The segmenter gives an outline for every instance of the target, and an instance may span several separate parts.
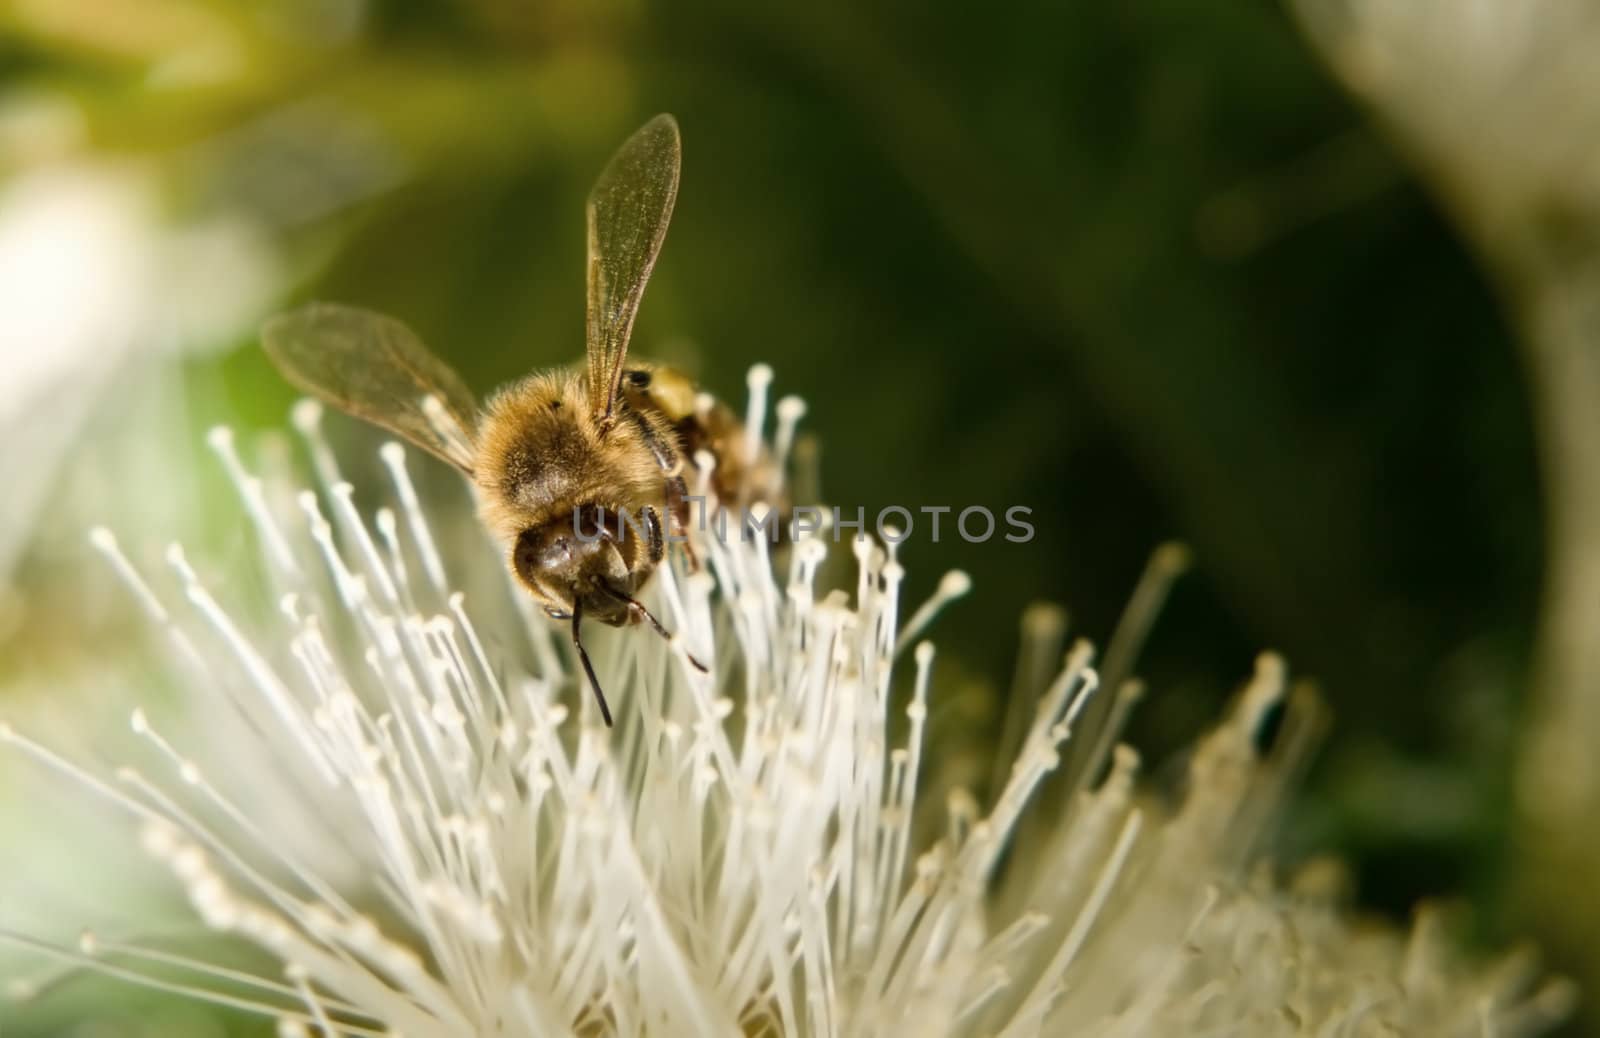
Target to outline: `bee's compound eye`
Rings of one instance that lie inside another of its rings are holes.
[[[533,576],[540,569],[539,560],[540,555],[536,531],[530,529],[522,531],[512,549],[511,558],[513,570],[525,583],[534,584]]]

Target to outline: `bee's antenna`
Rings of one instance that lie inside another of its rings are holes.
[[[580,628],[582,613],[582,601],[575,588],[573,599],[574,603],[571,615],[572,624],[571,629],[572,639],[594,694],[605,725],[610,729],[613,725],[613,720],[604,695],[595,673],[590,657],[581,641]]]
[[[598,585],[603,592],[617,601],[625,604],[633,611],[644,618],[661,637],[669,642],[673,641],[673,636],[645,606],[636,599],[612,587],[604,581],[600,581]],[[707,667],[686,651],[685,655],[690,663],[702,673],[710,673]]]

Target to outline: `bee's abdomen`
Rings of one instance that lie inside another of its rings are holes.
[[[641,367],[630,370],[624,384],[624,396],[631,409],[651,418],[651,424],[665,429],[661,435],[672,443],[685,481],[693,486],[693,474],[689,470],[698,451],[707,451],[715,462],[711,490],[722,502],[749,500],[763,496],[751,480],[760,459],[746,459],[743,426],[730,409],[712,397],[698,392],[690,378],[667,366]]]

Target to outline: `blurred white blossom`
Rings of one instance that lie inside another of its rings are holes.
[[[270,108],[255,118],[200,136],[183,149],[118,157],[91,149],[79,105],[65,97],[38,89],[0,96],[0,184],[0,452],[0,482],[6,487],[6,508],[0,511],[0,590],[46,515],[57,511],[73,479],[113,472],[124,484],[173,483],[179,466],[150,460],[139,450],[184,423],[186,404],[176,373],[176,358],[230,347],[255,328],[292,282],[321,262],[340,239],[337,217],[405,179],[406,166],[367,119],[341,105],[316,98]],[[183,513],[185,493],[171,492],[123,502],[125,530],[144,517],[171,527]],[[168,460],[182,449],[166,442],[157,454]],[[76,464],[96,451],[96,464]]]
[[[165,414],[182,413],[182,400],[169,390],[163,392],[164,408],[136,393],[117,392],[134,387],[145,392],[162,382],[151,374],[177,353],[230,343],[267,308],[283,278],[273,249],[248,221],[221,216],[190,224],[176,223],[160,210],[158,176],[136,164],[50,164],[27,171],[0,187],[0,349],[0,474],[6,488],[7,507],[0,513],[0,584],[6,578],[67,470],[64,462],[93,422],[105,428],[145,406],[140,419],[147,430],[160,424]]]
[[[1600,893],[1593,882],[1600,858],[1594,819],[1600,806],[1600,639],[1600,376],[1600,60],[1600,6],[1586,0],[1462,0],[1296,0],[1294,7],[1330,65],[1386,126],[1448,209],[1493,278],[1523,349],[1540,455],[1545,561],[1537,650],[1517,775],[1519,826],[1512,846],[1520,901],[1539,915],[1541,930],[1586,972],[1585,985],[1600,982],[1594,935],[1600,927]]]
[[[1341,80],[1387,125],[1494,263],[1543,264],[1562,257],[1551,254],[1550,233],[1565,234],[1557,225],[1577,220],[1592,225],[1600,213],[1600,70],[1593,57],[1600,42],[1600,9],[1585,0],[1532,0],[1511,4],[1489,0],[1293,0],[1292,8]]]

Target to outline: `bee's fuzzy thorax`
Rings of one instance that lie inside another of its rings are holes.
[[[588,503],[633,512],[645,506],[662,506],[662,471],[635,422],[615,421],[603,434],[590,410],[582,378],[576,373],[563,371],[533,375],[506,387],[488,400],[480,423],[473,478],[479,491],[479,510],[484,521],[502,543],[513,542],[520,532],[560,519]]]

